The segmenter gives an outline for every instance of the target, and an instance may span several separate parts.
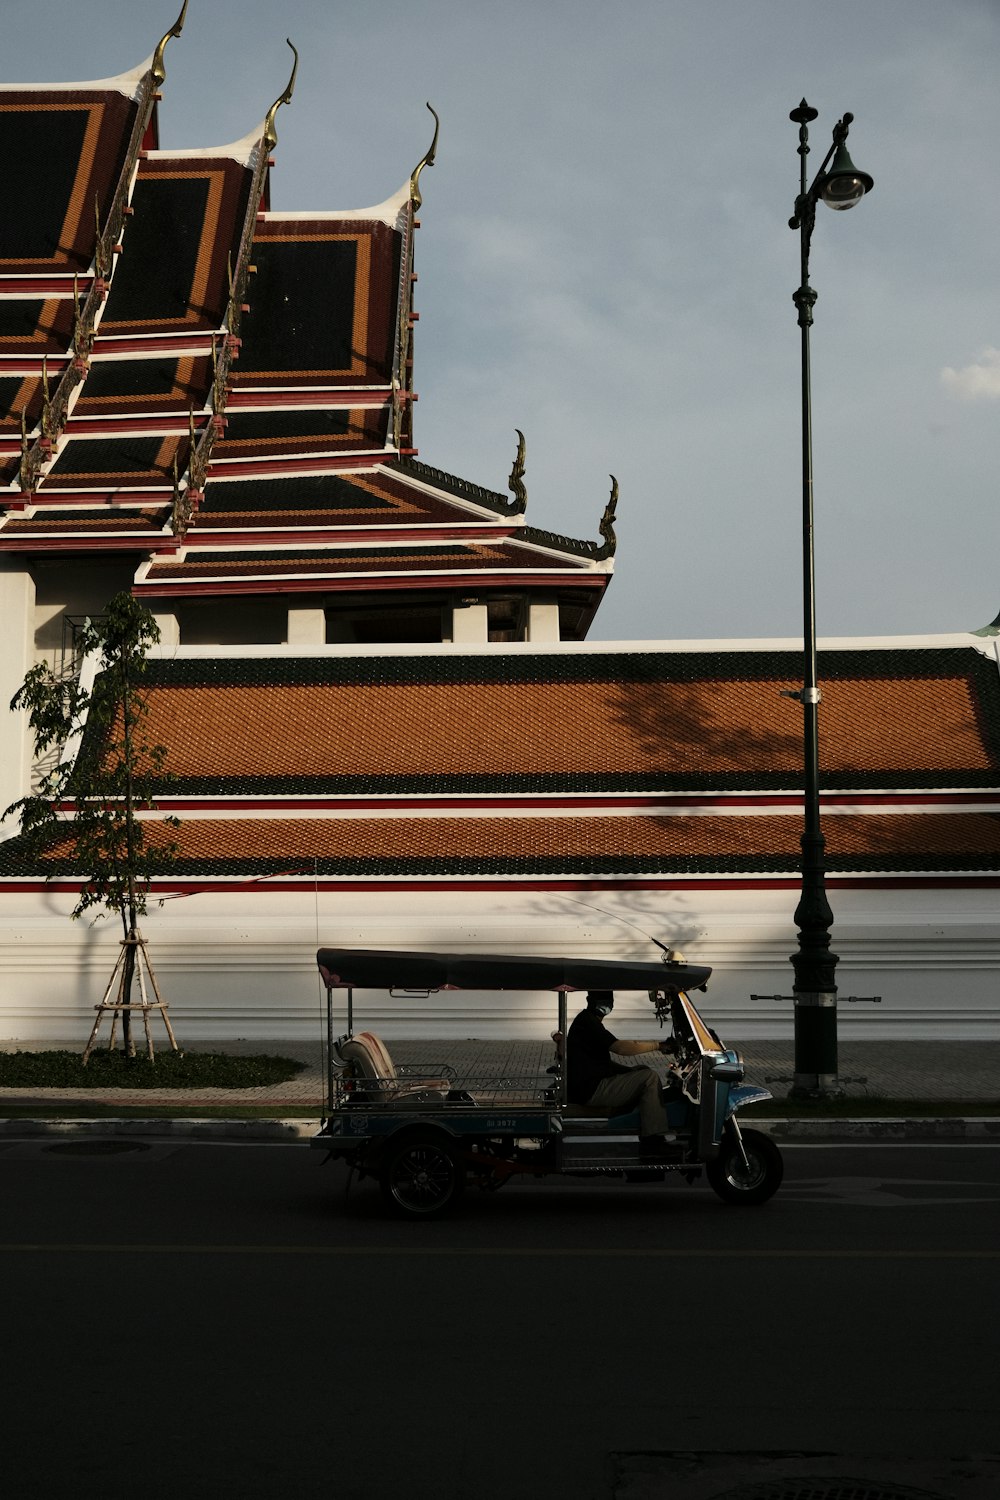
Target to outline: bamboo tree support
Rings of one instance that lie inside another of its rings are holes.
[[[120,953],[101,1002],[94,1007],[97,1013],[94,1026],[82,1057],[82,1064],[86,1065],[93,1050],[103,1017],[111,1014],[110,1052],[114,1050],[118,1018],[122,1016],[124,1033],[125,1013],[142,1012],[148,1060],[154,1061],[154,1049],[150,1025],[150,1012],[159,1011],[173,1051],[179,1051],[169,1018],[167,1003],[162,998],[153,969],[147,956],[145,939],[134,929],[122,940]],[[138,977],[140,1000],[134,1003],[125,997],[131,994],[131,974]],[[156,999],[150,1001],[147,980]]]

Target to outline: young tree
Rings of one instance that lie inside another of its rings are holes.
[[[86,623],[77,640],[85,662],[94,657],[97,671],[89,688],[80,677],[66,684],[43,662],[30,669],[9,707],[27,711],[37,757],[66,746],[56,766],[44,773],[36,789],[7,808],[4,816],[18,814],[25,851],[40,861],[48,878],[65,873],[66,865],[86,877],[72,912],[73,919],[99,905],[120,917],[123,931],[123,974],[119,991],[119,1005],[130,1005],[141,938],[137,924],[146,911],[151,879],[171,869],[177,846],[169,839],[150,840],[136,809],[149,805],[165,780],[166,747],[150,743],[146,731],[148,706],[143,689],[147,648],[159,641],[160,632],[150,612],[126,591],[113,597],[101,618]],[[121,1008],[125,1056],[135,1055],[129,1009]],[[164,822],[176,827],[178,820],[169,816]]]

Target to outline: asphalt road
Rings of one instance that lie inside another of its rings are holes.
[[[94,1142],[39,1139],[0,1146],[3,1286],[2,1492],[11,1500],[311,1497],[351,1500],[391,1494],[453,1500],[610,1500],[611,1496],[707,1495],[710,1490],[660,1487],[657,1455],[827,1453],[907,1456],[907,1463],[999,1451],[996,1337],[1000,1297],[1000,1146],[786,1147],[786,1184],[765,1208],[726,1208],[701,1184],[640,1187],[555,1180],[512,1185],[494,1197],[470,1191],[454,1218],[420,1225],[389,1219],[373,1184],[356,1185],[345,1202],[345,1172],[306,1147],[147,1143],[144,1149],[94,1155]]]

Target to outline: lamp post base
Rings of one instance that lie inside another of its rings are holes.
[[[789,1098],[809,1100],[840,1098],[846,1093],[839,1082],[838,1073],[836,991],[800,992],[794,993],[794,1076]]]
[[[840,1084],[838,1075],[834,1074],[800,1073],[796,1071],[788,1097],[793,1100],[812,1101],[839,1099],[846,1097],[846,1091]]]

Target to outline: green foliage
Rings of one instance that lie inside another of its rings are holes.
[[[143,1055],[130,1059],[119,1050],[95,1049],[85,1067],[78,1053],[59,1050],[35,1052],[0,1053],[0,1088],[60,1088],[87,1089],[119,1087],[131,1089],[178,1088],[209,1088],[240,1089],[284,1083],[303,1070],[304,1064],[284,1057],[266,1055],[242,1056],[219,1054],[160,1052],[152,1063]]]
[[[150,881],[171,868],[177,847],[171,841],[150,842],[136,810],[152,803],[155,788],[163,786],[166,747],[150,742],[146,732],[147,703],[142,690],[147,648],[159,641],[160,632],[150,612],[126,591],[112,598],[100,620],[86,622],[77,642],[85,658],[96,658],[97,673],[89,690],[81,681],[62,682],[45,662],[30,669],[10,706],[27,712],[37,755],[77,742],[76,758],[69,754],[44,776],[37,791],[12,804],[5,813],[19,816],[23,842],[52,878],[67,863],[87,877],[72,913],[75,918],[97,905],[120,915],[126,935],[145,912]],[[70,848],[65,860],[53,857],[62,836]],[[163,821],[177,827],[175,817]]]

